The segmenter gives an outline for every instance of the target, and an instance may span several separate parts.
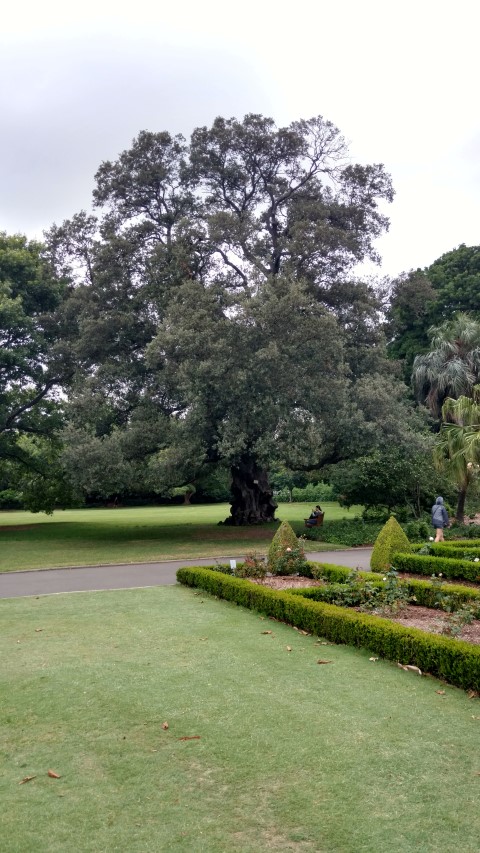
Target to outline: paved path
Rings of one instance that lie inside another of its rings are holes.
[[[215,557],[176,561],[84,567],[13,572],[0,574],[0,598],[7,598],[84,591],[134,588],[174,584],[176,580],[176,571],[184,566],[213,565]],[[313,561],[318,561],[368,570],[372,548],[359,548],[343,551],[333,551],[311,552],[306,556]],[[233,558],[215,558],[220,562],[225,562]]]

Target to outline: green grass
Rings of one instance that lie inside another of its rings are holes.
[[[255,549],[262,553],[266,551],[277,526],[271,525],[245,528],[218,526],[229,514],[229,504],[197,506],[149,507],[122,509],[68,510],[48,516],[23,512],[0,512],[0,571],[114,563],[126,563],[207,556],[241,556],[248,550]],[[311,509],[311,504],[280,504],[277,516],[301,525]],[[353,517],[358,508],[350,510],[341,509],[337,503],[325,504],[326,518]],[[308,550],[320,550],[332,547],[324,543],[308,542]]]
[[[480,704],[459,690],[401,670],[387,662],[369,660],[369,652],[319,643],[282,624],[263,619],[257,614],[180,587],[160,588],[0,601],[0,751],[0,833],[2,853],[124,852],[259,853],[266,851],[299,851],[303,853],[400,853],[477,852],[480,829]],[[48,768],[62,775],[58,781],[47,776]],[[37,777],[23,786],[18,783],[26,776]],[[332,661],[318,666],[318,658]]]

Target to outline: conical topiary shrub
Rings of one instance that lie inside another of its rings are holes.
[[[308,566],[305,556],[303,546],[289,523],[285,521],[283,521],[274,536],[270,545],[268,555],[268,569],[272,574],[281,575],[304,574]]]
[[[378,535],[373,548],[370,564],[372,571],[382,572],[390,570],[392,556],[394,552],[400,552],[404,553],[412,551],[411,545],[405,533],[395,518],[392,515],[385,524]]]

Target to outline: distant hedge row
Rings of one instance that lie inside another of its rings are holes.
[[[211,594],[238,604],[328,639],[332,642],[366,648],[386,659],[416,666],[426,672],[464,689],[480,690],[480,648],[458,640],[426,633],[414,628],[407,628],[380,617],[365,614],[310,599],[301,595],[271,589],[204,568],[190,567],[180,569],[177,573],[178,581],[188,586],[201,588]]]
[[[462,579],[474,582],[480,582],[480,561],[477,563],[467,560],[457,559],[446,557],[427,555],[422,555],[411,553],[401,553],[395,552],[392,556],[392,564],[397,571],[401,572],[418,574],[430,576],[433,574],[437,575],[442,574],[444,578],[449,578]]]

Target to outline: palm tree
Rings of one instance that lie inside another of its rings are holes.
[[[466,314],[458,313],[454,319],[430,330],[432,348],[429,353],[417,356],[414,361],[412,376],[417,398],[427,405],[434,417],[440,418],[444,402],[448,397],[456,399],[462,395],[470,397],[474,386],[480,381],[480,323]]]
[[[472,390],[473,397],[461,396],[457,399],[447,398],[442,406],[442,425],[436,440],[436,446],[434,450],[434,457],[437,467],[446,469],[456,483],[458,494],[456,513],[456,519],[459,524],[463,523],[466,496],[471,483],[478,475],[480,468],[480,385],[475,385]]]

